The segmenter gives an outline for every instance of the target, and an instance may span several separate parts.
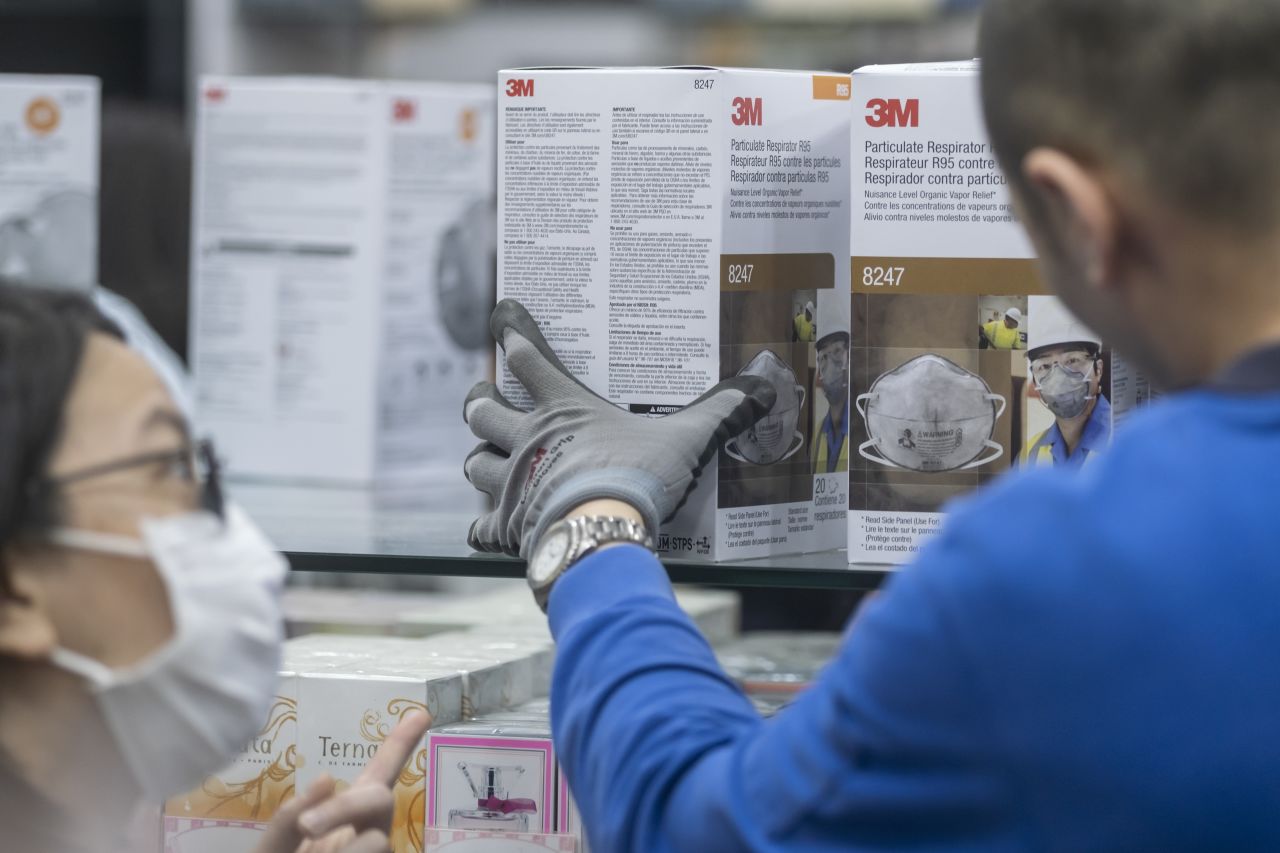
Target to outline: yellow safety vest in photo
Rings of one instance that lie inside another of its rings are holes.
[[[819,429],[814,444],[814,472],[818,474],[844,472],[849,470],[849,442],[847,432],[843,437],[836,466],[833,470],[829,469],[830,455],[828,447],[827,432],[823,429]]]
[[[1009,350],[1024,349],[1019,328],[1009,329],[1002,320],[994,320],[984,325],[984,332],[988,340],[994,348],[1002,350]]]
[[[794,325],[796,339],[801,342],[811,342],[815,340],[815,324],[807,319],[803,313],[795,316]]]

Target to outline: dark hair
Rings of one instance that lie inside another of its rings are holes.
[[[17,285],[0,280],[0,547],[21,537],[43,531],[58,521],[57,494],[40,487],[51,455],[61,433],[61,420],[66,398],[79,368],[87,335],[97,330],[121,338],[119,330],[99,313],[90,299],[78,293]],[[0,565],[0,589],[4,582]]]
[[[980,37],[984,107],[995,153],[1017,186],[1024,157],[1038,145],[1062,149],[1086,164],[1104,166],[1138,182],[1150,193],[1202,220],[1252,232],[1268,230],[1280,222],[1280,0],[987,0]]]

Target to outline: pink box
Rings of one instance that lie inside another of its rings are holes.
[[[550,834],[554,831],[556,760],[550,738],[520,737],[498,737],[458,733],[465,725],[429,735],[428,804],[427,827],[448,828],[452,819],[458,824],[450,828],[482,831],[497,830],[519,833],[534,831]],[[494,826],[482,828],[476,824],[484,823],[486,814],[491,816]]]
[[[425,849],[427,853],[499,853],[578,853],[577,840],[569,836],[549,834],[521,834],[430,828],[426,831]]]

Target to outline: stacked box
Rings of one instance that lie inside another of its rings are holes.
[[[1106,452],[1114,423],[1137,404],[1140,377],[1044,289],[1030,243],[1015,216],[1007,182],[996,162],[983,124],[976,63],[865,67],[853,75],[852,342],[850,376],[855,409],[850,422],[849,560],[893,565],[910,561],[942,522],[945,502],[983,487],[1012,468],[1044,465],[1082,467]]]
[[[445,599],[417,610],[403,612],[398,619],[397,632],[406,635],[426,636],[449,631],[469,631],[494,636],[502,635],[551,640],[546,615],[540,611],[526,585],[516,584],[509,588],[482,595]],[[737,634],[740,620],[741,599],[738,593],[681,586],[675,589],[676,600],[695,622],[711,643],[725,642]]]
[[[429,826],[448,829],[519,833],[552,833],[555,828],[557,767],[549,722],[545,720],[478,720],[431,730],[428,741],[431,795],[427,819]]]
[[[486,86],[280,78],[204,78],[198,106],[192,253],[192,359],[198,420],[216,436],[231,473],[243,476],[361,484],[462,478],[460,462],[475,442],[458,414],[468,389],[488,374],[491,353],[487,324],[493,297],[493,88]]]
[[[515,834],[470,830],[427,828],[427,849],[428,853],[508,853],[585,853],[573,837],[559,834]]]
[[[562,362],[593,391],[633,413],[656,417],[676,411],[726,377],[756,375],[773,384],[778,398],[767,416],[707,461],[695,492],[657,538],[661,552],[712,561],[834,549],[845,542],[847,467],[825,439],[827,412],[846,403],[844,375],[819,376],[818,345],[848,338],[848,274],[843,262],[849,231],[848,168],[849,78],[845,75],[707,68],[507,70],[499,74],[499,296],[517,299],[529,309]],[[528,397],[500,363],[501,390],[516,403]]]
[[[209,776],[196,790],[171,798],[165,803],[163,826],[166,853],[204,849],[217,850],[221,853],[251,853],[259,842],[258,834],[264,830],[279,808],[295,794],[297,727],[297,674],[291,667],[297,662],[287,660],[266,723],[240,754],[225,768]]]
[[[97,284],[100,82],[92,77],[0,74],[0,277],[29,284],[89,290]]]
[[[400,659],[389,653],[372,662],[343,663],[321,672],[302,672],[298,678],[298,787],[304,790],[325,772],[337,779],[340,788],[355,781],[387,735],[403,717],[415,710],[428,712],[438,724],[461,718],[463,679],[461,673],[423,663]],[[395,804],[390,846],[397,853],[421,853],[427,794],[425,743],[403,769],[393,789]]]

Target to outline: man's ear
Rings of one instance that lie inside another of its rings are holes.
[[[0,656],[25,661],[45,660],[57,645],[57,632],[42,603],[38,590],[27,588],[21,573],[12,571],[4,566],[0,566],[0,572],[4,577],[0,584]],[[7,564],[9,555],[4,558]]]
[[[1062,151],[1050,148],[1038,148],[1031,151],[1022,162],[1023,176],[1029,192],[1049,219],[1049,224],[1063,244],[1060,248],[1071,254],[1076,267],[1083,273],[1089,286],[1105,290],[1117,281],[1122,225],[1119,212],[1107,187],[1099,176]]]

